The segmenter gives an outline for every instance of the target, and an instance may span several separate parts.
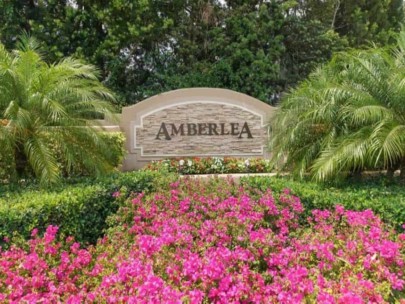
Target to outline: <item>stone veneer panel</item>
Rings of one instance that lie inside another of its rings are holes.
[[[142,118],[142,126],[135,126],[135,148],[141,148],[141,156],[173,156],[234,155],[262,155],[267,137],[267,127],[263,125],[262,116],[236,106],[209,102],[195,102],[177,105],[157,111]],[[190,125],[190,133],[195,135],[188,135],[188,124],[195,124],[196,132],[192,131],[194,126]],[[183,132],[172,131],[173,123],[178,131],[182,124]],[[198,124],[201,124],[201,135],[198,134]],[[234,123],[233,135],[231,123]],[[221,128],[224,128],[223,135],[221,135]],[[209,128],[211,123],[211,133]]]

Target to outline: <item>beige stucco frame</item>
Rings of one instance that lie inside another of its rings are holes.
[[[267,126],[276,109],[258,100],[247,95],[226,89],[208,88],[192,88],[190,89],[181,89],[164,93],[154,96],[134,105],[122,108],[119,127],[126,137],[126,147],[128,151],[123,163],[123,170],[132,170],[141,168],[150,161],[164,158],[166,155],[152,156],[143,156],[141,147],[136,147],[135,129],[142,126],[142,119],[146,116],[154,112],[180,104],[190,104],[199,102],[223,104],[241,108],[261,117],[263,127]],[[263,149],[262,155],[250,155],[244,154],[231,156],[246,158],[250,156],[259,157],[257,156],[268,157],[266,149]],[[212,156],[225,156],[223,155],[209,155]],[[201,156],[209,156],[207,155],[198,155]],[[176,155],[169,155],[173,157]]]

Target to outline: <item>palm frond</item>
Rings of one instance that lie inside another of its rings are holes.
[[[47,147],[46,143],[42,141],[39,137],[33,136],[24,141],[24,150],[28,160],[31,166],[35,173],[39,178],[41,184],[45,185],[55,183],[59,180],[59,169],[56,160],[53,155],[52,151]]]
[[[273,132],[269,147],[274,162],[284,159],[286,166],[292,167],[294,172],[301,176],[306,172],[310,172],[315,179],[320,181],[347,174],[353,170],[362,170],[366,168],[378,168],[391,166],[400,161],[405,162],[405,81],[405,32],[402,32],[396,49],[382,49],[372,48],[368,50],[344,52],[335,55],[330,63],[319,68],[297,88],[291,91],[281,102],[281,109],[277,112],[272,125]]]
[[[12,52],[5,50],[4,46],[0,45],[0,119],[7,119],[7,131],[0,134],[2,142],[9,141],[17,151],[24,151],[29,165],[42,183],[54,183],[60,176],[59,166],[61,161],[69,168],[73,167],[75,163],[79,163],[90,172],[99,173],[111,170],[111,156],[108,148],[101,138],[100,134],[88,126],[93,124],[89,122],[89,117],[113,116],[111,103],[114,99],[114,95],[98,81],[99,72],[94,66],[85,64],[73,58],[66,58],[55,64],[47,64],[43,59],[39,45],[36,40],[26,35],[19,40],[19,49]],[[62,150],[63,158],[58,160],[55,151],[49,147],[52,141]]]

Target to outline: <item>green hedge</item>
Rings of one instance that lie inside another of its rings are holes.
[[[290,189],[293,194],[299,197],[307,210],[307,214],[314,209],[331,209],[337,204],[343,205],[346,209],[355,210],[361,210],[370,209],[381,216],[382,219],[396,228],[400,228],[401,225],[405,223],[405,188],[398,184],[384,185],[381,179],[374,182],[367,182],[336,186],[331,186],[302,181],[295,181],[289,178],[271,177],[247,177],[240,180],[243,185],[263,190],[270,189],[275,192],[280,192],[286,189]]]
[[[119,173],[100,179],[94,180],[88,179],[78,184],[66,185],[51,190],[37,189],[33,186],[21,191],[11,191],[0,196],[0,242],[4,243],[4,236],[9,238],[16,232],[25,239],[29,238],[33,228],[38,228],[42,233],[49,224],[58,225],[62,234],[74,236],[77,241],[84,243],[95,243],[106,227],[106,218],[118,209],[113,193],[121,190],[122,195],[128,195],[132,192],[152,191],[155,178],[160,174],[151,172],[131,172],[129,173]]]

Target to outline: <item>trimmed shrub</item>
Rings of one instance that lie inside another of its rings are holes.
[[[50,190],[29,188],[25,191],[17,192],[11,192],[6,196],[0,197],[0,241],[11,237],[15,232],[24,239],[28,239],[33,228],[38,228],[41,234],[48,225],[58,225],[62,234],[74,236],[81,243],[94,243],[101,237],[106,226],[106,218],[117,210],[119,205],[115,201],[117,197],[124,198],[131,193],[147,192],[152,190],[154,181],[160,175],[152,172],[132,172],[116,174],[96,180],[88,180],[78,184],[68,185]]]
[[[337,204],[341,205],[350,210],[362,210],[371,209],[381,217],[385,222],[390,224],[397,228],[405,223],[405,187],[398,185],[385,185],[371,182],[366,184],[364,183],[358,183],[350,185],[335,186],[335,187],[324,184],[318,184],[313,182],[299,181],[295,181],[289,178],[270,177],[245,177],[241,179],[242,185],[263,191],[270,189],[276,193],[280,193],[285,189],[290,189],[293,194],[299,196],[308,213],[314,209],[327,209],[332,210]]]

